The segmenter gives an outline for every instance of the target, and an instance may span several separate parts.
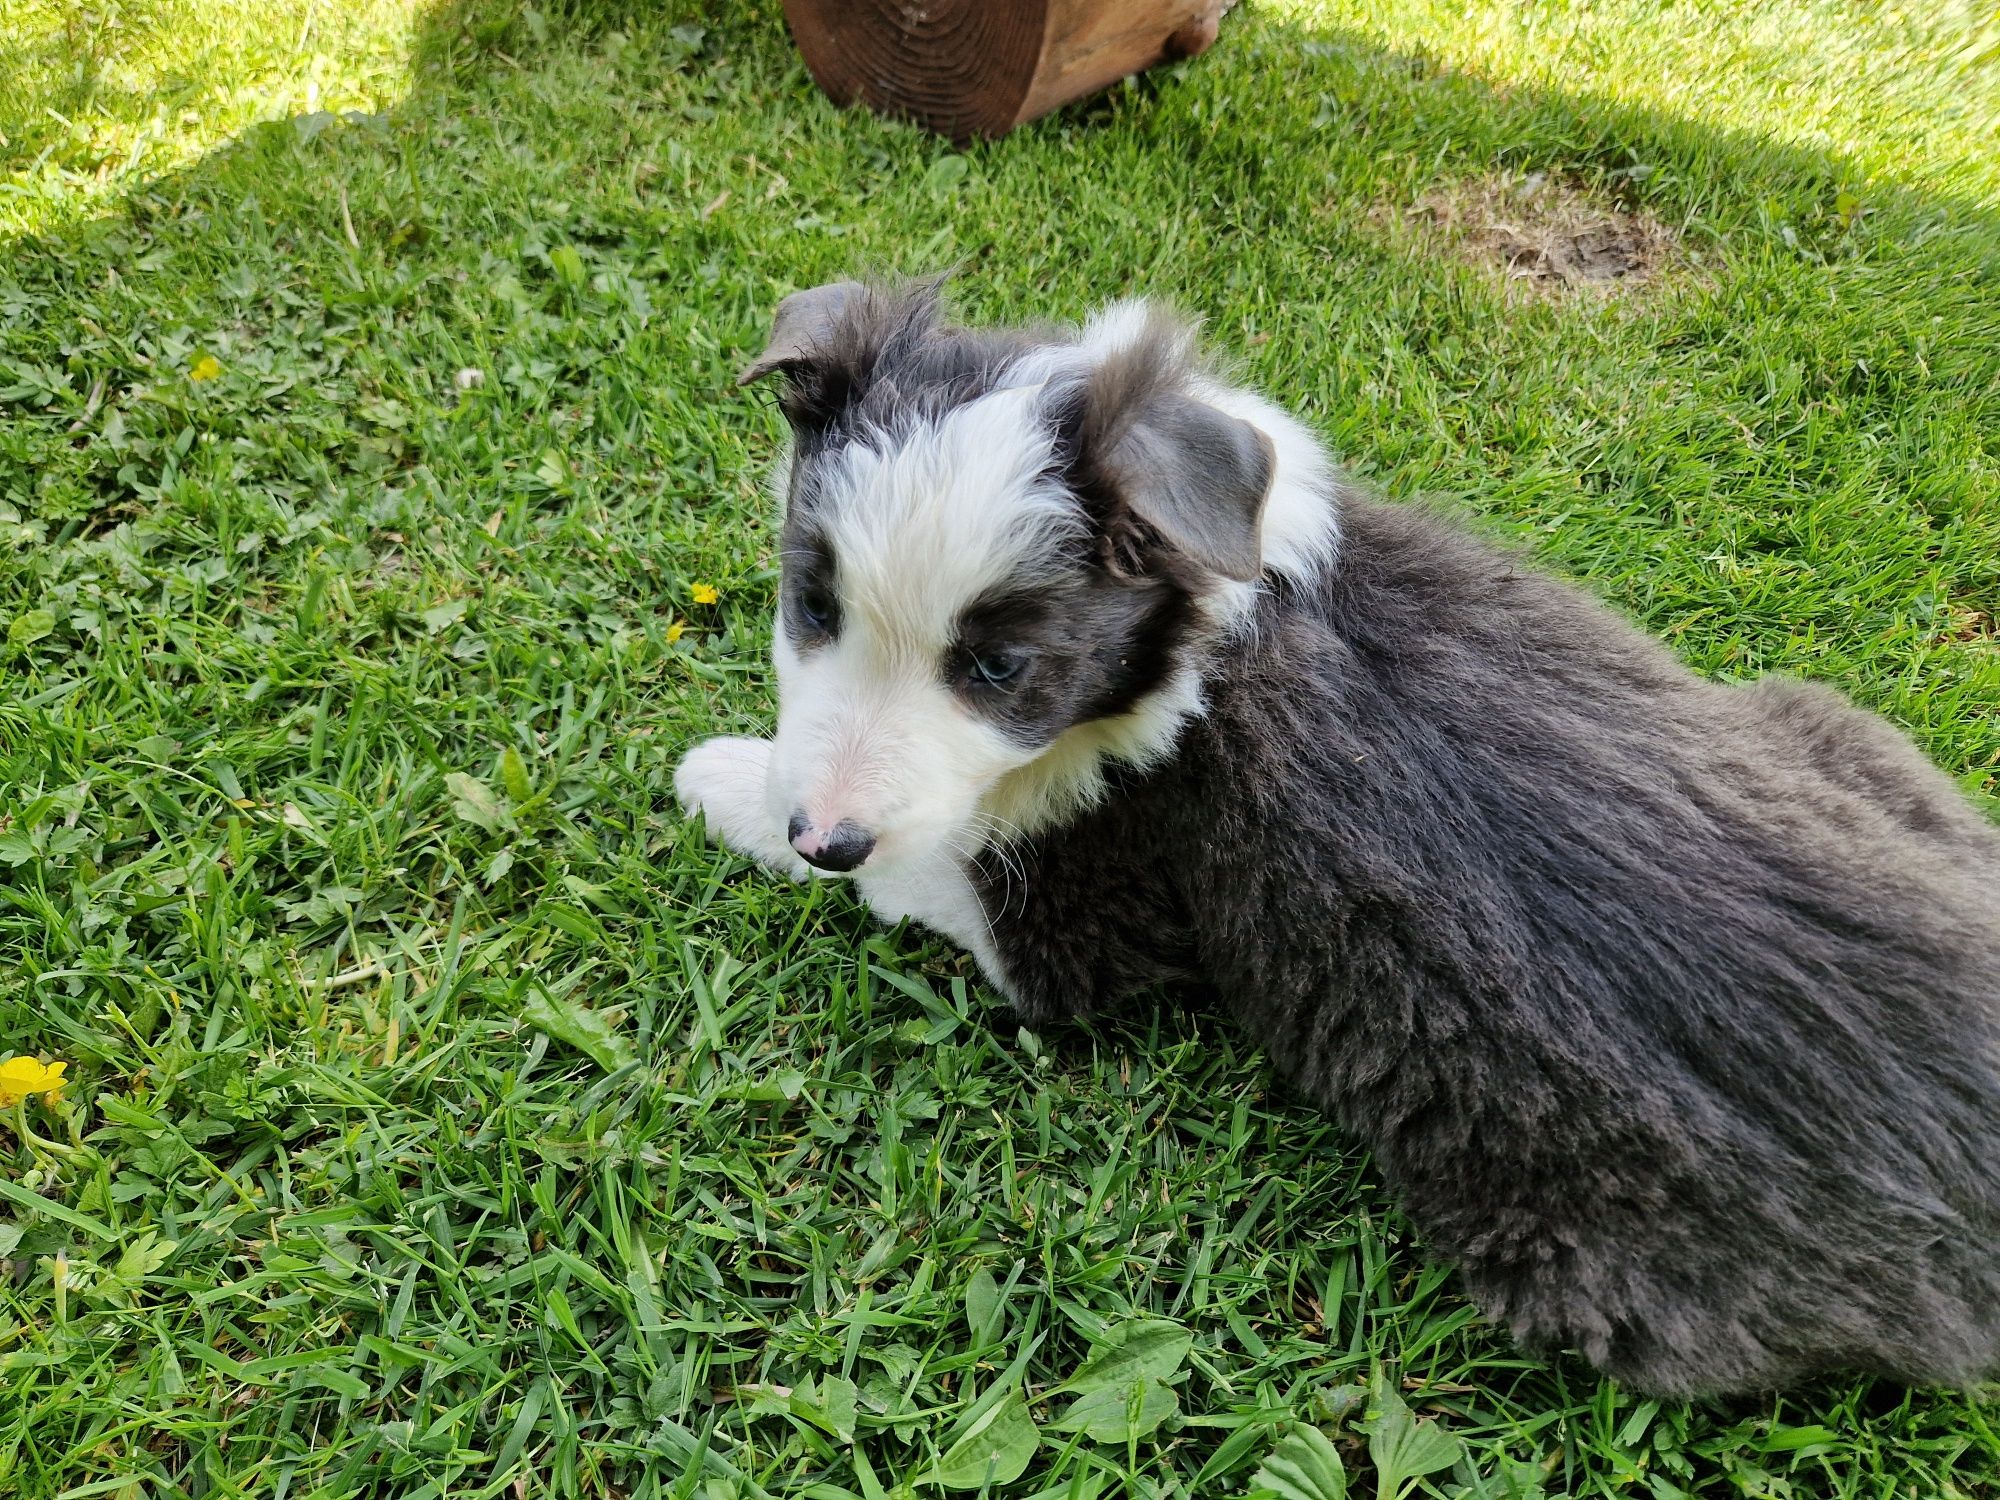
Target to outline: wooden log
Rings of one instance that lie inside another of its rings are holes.
[[[784,8],[795,42],[819,86],[839,104],[861,101],[880,113],[908,118],[956,141],[995,136],[1141,70],[1205,50],[1216,38],[1221,14],[1233,0],[785,0]]]

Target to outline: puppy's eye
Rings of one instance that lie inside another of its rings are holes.
[[[830,632],[837,609],[837,603],[827,589],[817,584],[810,584],[801,589],[797,597],[797,606],[801,622],[814,633],[824,634]]]
[[[1027,663],[1026,654],[1006,648],[991,648],[972,654],[968,668],[969,677],[976,683],[999,690],[1007,690],[1018,681]]]

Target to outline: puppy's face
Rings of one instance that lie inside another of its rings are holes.
[[[933,305],[854,289],[840,291],[838,314],[790,364],[785,408],[794,428],[775,645],[781,710],[766,792],[768,814],[807,861],[827,870],[896,870],[948,849],[964,855],[1015,830],[997,823],[986,805],[994,789],[1080,726],[1130,713],[1171,680],[1203,621],[1203,593],[1226,576],[1170,530],[1203,530],[1134,509],[1127,491],[1163,463],[1202,487],[1257,491],[1247,499],[1219,497],[1254,525],[1269,458],[1252,429],[1175,397],[1165,409],[1199,439],[1193,449],[1121,410],[1115,433],[1102,402],[1164,399],[1152,380],[1107,392],[1102,361],[1076,346],[938,328]],[[1236,572],[1255,563],[1228,526]],[[1134,357],[1172,363],[1173,350],[1149,346]]]

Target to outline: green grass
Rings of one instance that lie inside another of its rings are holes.
[[[1766,1400],[1665,1407],[1510,1351],[1427,1261],[1353,1144],[1282,1094],[1228,1025],[1189,1014],[1040,1038],[1008,1032],[962,956],[917,934],[878,931],[838,888],[793,889],[702,845],[673,813],[668,774],[690,738],[767,723],[773,529],[757,490],[779,423],[729,382],[782,292],[855,269],[957,265],[969,315],[1072,314],[1135,287],[1176,296],[1384,490],[1457,495],[1724,677],[1787,669],[1838,683],[1903,724],[1972,791],[2000,791],[2000,33],[1965,9],[1814,3],[1248,3],[1212,54],[968,153],[819,100],[787,44],[775,5],[474,5],[0,2],[0,1048],[68,1060],[68,1094],[0,1122],[0,1493],[12,1497],[881,1497],[904,1493],[976,1426],[1040,1446],[1006,1496],[1238,1496],[1301,1423],[1325,1428],[1361,1497],[1377,1491],[1363,1388],[1375,1374],[1448,1435],[1439,1496],[2000,1496],[2000,1404],[1845,1380]],[[1398,224],[1421,196],[1533,170],[1663,220],[1683,237],[1678,267],[1639,295],[1532,300]],[[1176,1414],[1060,1431],[1076,1394],[1120,1341],[1154,1354]]]
[[[408,0],[170,0],[8,0],[0,9],[0,235],[66,225],[167,169],[184,166],[252,123],[312,111],[368,110],[401,96],[409,86],[408,28],[417,8]]]

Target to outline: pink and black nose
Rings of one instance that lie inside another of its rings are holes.
[[[793,814],[788,825],[788,837],[795,850],[812,866],[832,872],[846,872],[857,868],[869,857],[875,846],[875,836],[850,820],[840,820],[830,830],[813,821],[801,810]]]

